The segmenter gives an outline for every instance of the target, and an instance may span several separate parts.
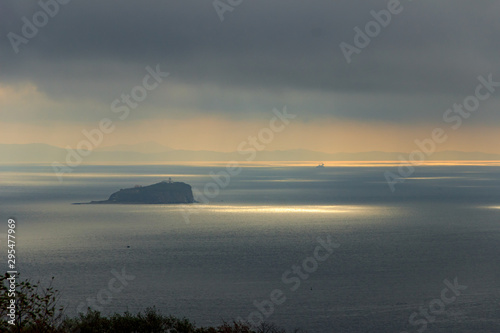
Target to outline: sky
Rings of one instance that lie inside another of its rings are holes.
[[[411,151],[417,147],[415,141],[430,140],[435,129],[441,128],[447,139],[436,144],[437,150],[455,150],[500,153],[500,58],[498,1],[446,0],[434,1],[272,0],[158,1],[49,0],[33,1],[4,0],[0,5],[0,143],[45,143],[60,147],[74,147],[86,137],[82,131],[98,130],[103,119],[109,119],[113,127],[94,148],[153,141],[175,149],[232,151],[253,136],[265,150],[306,149],[324,152]],[[273,122],[276,112],[291,115],[284,122]],[[467,102],[469,109],[459,112],[457,107]]]

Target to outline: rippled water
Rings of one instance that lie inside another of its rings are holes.
[[[81,166],[60,184],[47,166],[19,166],[0,166],[0,218],[5,221],[12,216],[17,220],[18,267],[24,277],[46,281],[53,275],[70,314],[76,313],[78,306],[87,303],[87,298],[105,300],[105,304],[96,301],[95,307],[106,313],[141,310],[153,305],[165,313],[189,317],[199,325],[219,324],[221,319],[246,318],[258,310],[255,304],[269,304],[273,290],[281,291],[281,303],[260,312],[267,320],[289,328],[303,328],[311,332],[414,332],[423,327],[424,316],[417,313],[439,303],[446,279],[467,287],[454,300],[426,319],[427,332],[500,332],[500,267],[500,168],[496,166],[428,166],[417,168],[413,178],[397,185],[393,194],[383,178],[383,171],[393,171],[391,166],[339,166],[322,169],[300,166],[246,166],[209,204],[183,205],[74,205],[70,203],[106,199],[113,191],[138,184],[146,185],[171,177],[191,184],[202,193],[205,185],[213,180],[208,173],[225,170],[219,166],[176,165],[118,166]],[[324,261],[313,259],[319,238],[340,244]],[[128,276],[122,290],[110,282],[123,268]],[[409,317],[416,311],[418,323],[410,324]],[[299,274],[289,271],[304,264]]]

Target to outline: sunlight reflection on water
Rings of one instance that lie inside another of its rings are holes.
[[[276,213],[280,214],[293,213],[323,213],[327,214],[338,213],[350,213],[359,212],[370,208],[366,206],[340,205],[316,205],[294,206],[248,206],[226,205],[210,205],[203,208],[214,212],[241,213]]]

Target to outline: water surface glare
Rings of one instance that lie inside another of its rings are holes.
[[[224,171],[224,165],[169,165],[81,166],[60,184],[48,165],[0,165],[0,220],[5,221],[12,216],[17,220],[16,253],[21,276],[48,282],[53,275],[69,315],[76,315],[78,307],[102,296],[114,274],[123,270],[132,277],[123,289],[97,305],[103,313],[139,311],[153,305],[166,314],[189,317],[199,325],[217,325],[224,319],[246,318],[278,288],[287,300],[274,307],[267,320],[289,329],[302,328],[312,332],[414,332],[422,327],[409,322],[410,316],[426,309],[433,300],[440,299],[445,280],[458,282],[468,287],[428,323],[427,332],[500,332],[500,167],[496,165],[426,165],[415,169],[415,179],[397,185],[393,194],[382,176],[393,165],[338,165],[321,169],[284,163],[278,166],[247,166],[207,204],[179,205],[75,205],[71,203],[105,199],[112,193],[122,188],[151,184],[168,178],[189,183],[201,193],[207,183],[215,181],[209,174]],[[340,245],[323,261],[315,259],[319,242],[328,238]],[[6,239],[6,223],[1,223],[0,234]]]

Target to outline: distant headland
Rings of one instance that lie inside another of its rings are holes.
[[[180,204],[193,203],[194,199],[191,186],[188,184],[181,182],[172,182],[170,178],[169,180],[146,186],[135,185],[137,186],[130,188],[122,189],[110,195],[109,200],[99,201],[92,201],[85,204]]]

